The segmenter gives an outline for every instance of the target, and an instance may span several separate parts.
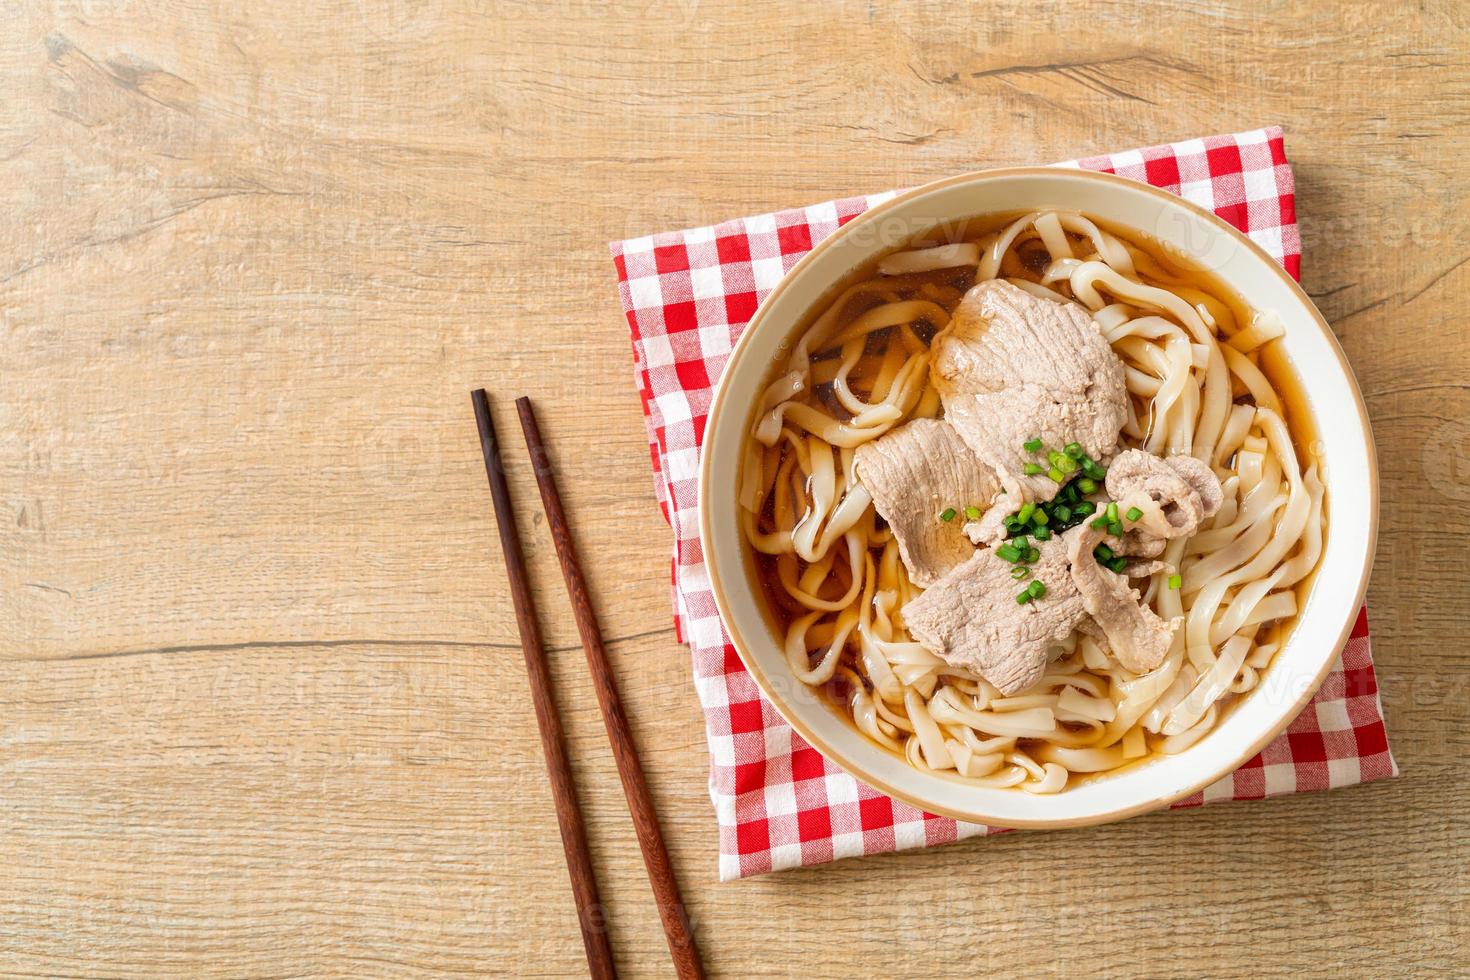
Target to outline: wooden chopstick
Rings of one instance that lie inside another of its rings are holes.
[[[521,397],[516,404],[531,461],[585,651],[594,686],[677,974],[682,978],[700,978],[704,976],[686,908],[683,904],[626,716],[623,709],[563,509],[549,458],[529,398]]]
[[[479,388],[471,393],[474,409],[531,690],[539,730],[590,974],[599,980],[617,975],[565,746],[527,576],[525,564],[486,392]]]

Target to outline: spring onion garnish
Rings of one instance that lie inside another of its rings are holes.
[[[1035,528],[1032,533],[1035,540],[1044,541],[1051,539],[1052,533],[1048,527],[1043,526]]]
[[[1144,513],[1136,506],[1134,507],[1130,507],[1126,514],[1127,519],[1131,522],[1136,522],[1140,520]]]
[[[1042,474],[1044,471],[1043,467],[1038,464],[1032,463],[1025,463],[1022,468],[1024,475],[1033,476]]]
[[[1098,563],[1114,572],[1122,572],[1127,564],[1127,557],[1117,554],[1105,544],[1100,544],[1094,549],[1093,556]]]
[[[939,516],[941,521],[948,522],[952,521],[956,515],[956,509],[952,508],[946,508]]]
[[[1118,506],[1116,502],[1108,502],[1105,512],[1109,522],[1115,522],[1119,521],[1119,517]]]
[[[1108,533],[1115,537],[1121,537],[1123,534],[1123,527],[1120,521],[1114,520],[1109,522],[1108,527]]]
[[[1071,442],[1066,445],[1063,450],[1065,454],[1074,460],[1080,461],[1084,458],[1085,454],[1082,446],[1076,442]]]
[[[997,556],[1008,562],[1013,564],[1019,561],[1023,552],[1014,545],[1007,543],[997,547],[995,552]]]
[[[1099,530],[1107,529],[1108,524],[1108,520],[1105,514],[1104,514],[1090,522],[1089,525],[1092,529]]]
[[[1033,600],[1028,587],[1016,595],[1015,600],[1018,604],[1024,605]]]
[[[1044,596],[1046,592],[1046,586],[1041,580],[1032,580],[1027,587],[1027,591],[1033,599],[1038,599]]]
[[[1171,574],[1167,580],[1167,587],[1171,590],[1179,590],[1182,586],[1182,576],[1179,574]]]
[[[1032,573],[1028,567],[1018,565],[1011,570],[1011,575],[1013,579],[1020,580],[1030,577]]]
[[[977,506],[971,505],[965,508],[964,512],[967,519],[971,521],[979,520],[982,514],[981,510]]]
[[[1033,563],[1039,560],[1040,554],[1038,549],[1034,547],[1029,547],[1023,560],[1028,563]]]
[[[1092,525],[1095,529],[1107,530],[1112,523],[1099,505],[1083,496],[1101,488],[1091,477],[1079,476],[1070,479],[1055,466],[1047,474],[1061,485],[1051,501],[1025,503],[1014,512],[1004,517],[1002,522],[1007,538],[1016,543],[1023,560],[1028,550],[1023,536],[1034,533],[1038,541],[1049,540],[1080,524],[1093,514],[1099,515]],[[1078,467],[1077,461],[1064,453],[1049,453],[1063,466]],[[1032,476],[1034,464],[1027,464],[1026,473]],[[1040,529],[1047,529],[1043,535],[1035,532]],[[1121,529],[1109,533],[1121,534]]]
[[[1034,454],[1040,452],[1043,445],[1039,437],[1027,441],[1023,443],[1023,448],[1027,453]]]
[[[1106,469],[1090,458],[1085,456],[1081,463],[1081,468],[1084,475],[1096,481],[1102,481],[1106,475]]]

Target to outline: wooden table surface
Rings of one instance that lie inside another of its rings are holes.
[[[1470,8],[1455,1],[1330,7],[1278,2],[924,4],[901,12],[866,3],[505,4],[486,0],[241,4],[218,0],[0,1],[0,740],[0,969],[9,974],[136,975],[578,974],[584,967],[469,408],[470,387],[538,398],[626,701],[711,972],[726,975],[1380,975],[1470,970],[1469,593],[1465,573],[1470,521]],[[1296,169],[1306,285],[1338,332],[1366,392],[1383,469],[1382,531],[1370,595],[1375,651],[1400,778],[1363,788],[1149,817],[1080,832],[1026,833],[719,884],[701,716],[669,618],[668,531],[657,510],[607,240],[1007,164],[1041,161],[1280,122]],[[670,975],[668,959],[531,482],[518,450],[510,462],[619,964],[628,975]]]

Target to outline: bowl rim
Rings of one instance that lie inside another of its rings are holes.
[[[973,171],[936,180],[899,193],[865,211],[814,246],[781,279],[762,300],[730,352],[710,404],[699,464],[699,536],[710,584],[722,626],[761,694],[802,738],[832,764],[865,785],[920,810],[966,822],[985,821],[987,826],[1021,829],[1064,829],[1113,822],[1157,810],[1190,796],[1237,769],[1282,733],[1316,695],[1349,638],[1365,598],[1376,551],[1380,503],[1379,470],[1373,434],[1360,386],[1335,334],[1310,297],[1277,259],[1249,237],[1207,209],[1153,185],[1109,173],[1054,166],[1016,166]],[[710,499],[712,454],[703,452],[723,412],[728,412],[730,367],[750,344],[777,299],[822,254],[854,226],[877,219],[919,197],[957,185],[984,179],[1031,176],[1064,177],[1095,181],[1145,193],[1194,214],[1261,259],[1307,312],[1348,380],[1368,463],[1369,525],[1353,603],[1317,673],[1303,691],[1266,731],[1224,764],[1184,783],[1181,788],[1131,804],[1087,814],[1040,818],[1006,819],[1003,823],[920,798],[863,769],[817,734],[778,696],[731,615],[721,576],[710,548],[713,515]]]

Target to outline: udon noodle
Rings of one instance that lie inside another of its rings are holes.
[[[1179,753],[1213,729],[1232,700],[1257,688],[1297,610],[1297,588],[1313,570],[1321,552],[1325,494],[1314,459],[1300,459],[1265,352],[1282,330],[1272,314],[1249,315],[1207,277],[1073,213],[1037,211],[991,229],[913,243],[840,293],[806,325],[764,393],[747,442],[740,492],[744,536],[756,553],[770,607],[784,629],[785,653],[794,676],[829,696],[865,735],[920,768],[991,786],[1051,794],[1066,787],[1072,774],[1110,772],[1153,753]],[[1052,658],[1039,684],[1005,697],[978,675],[950,665],[908,636],[900,610],[922,590],[909,581],[895,541],[854,472],[854,448],[913,418],[941,416],[941,402],[929,378],[929,343],[973,283],[998,277],[1052,301],[1084,305],[1124,365],[1130,408],[1121,443],[1159,455],[1190,454],[1210,464],[1224,487],[1223,507],[1191,537],[1169,541],[1161,562],[1180,575],[1180,588],[1167,588],[1165,571],[1154,572],[1142,589],[1144,601],[1163,619],[1183,618],[1164,663],[1148,673],[1130,674],[1089,636],[1076,633]]]

